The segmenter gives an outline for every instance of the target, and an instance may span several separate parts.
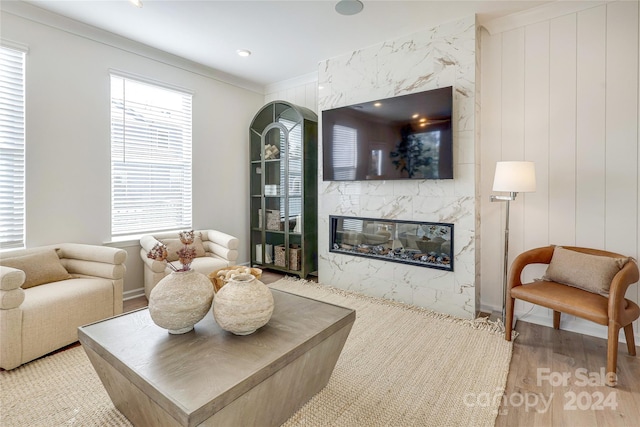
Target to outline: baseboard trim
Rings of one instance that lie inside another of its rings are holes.
[[[560,329],[585,335],[601,338],[606,340],[608,336],[608,328],[604,326],[568,315],[561,316]],[[542,316],[537,314],[531,313],[531,314],[524,316],[516,314],[516,320],[520,320],[535,324],[552,328],[553,326],[553,319],[546,316]],[[626,344],[626,337],[621,329],[619,336],[619,342]],[[638,333],[634,333],[634,337],[636,345],[640,342],[640,336]],[[563,317],[568,317],[568,319],[564,319]]]
[[[139,288],[123,292],[123,301],[125,301],[140,297],[145,295],[144,291],[144,287],[140,287],[142,288]]]

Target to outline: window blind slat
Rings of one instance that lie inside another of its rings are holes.
[[[20,51],[5,47],[0,47],[0,217],[0,249],[12,249],[24,247],[25,241],[25,101],[25,53]]]
[[[192,208],[192,169],[192,128],[191,94],[180,93],[161,87],[118,76],[111,75],[112,188],[112,236],[118,236],[156,231],[191,228]]]

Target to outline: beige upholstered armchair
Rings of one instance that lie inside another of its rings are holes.
[[[196,250],[196,256],[191,263],[191,269],[207,275],[215,270],[229,266],[237,260],[238,256],[239,240],[235,237],[216,230],[194,230],[196,238],[193,245]],[[159,242],[166,244],[169,255],[168,261],[173,262],[177,267],[181,267],[176,253],[182,246],[177,231],[142,236],[140,240],[141,249],[140,255],[144,263],[144,282],[145,294],[148,299],[151,291],[159,281],[172,271],[165,263],[148,258],[147,253]]]
[[[123,282],[127,252],[122,249],[102,246],[72,243],[63,243],[58,245],[46,246],[3,252],[0,256],[0,368],[10,370],[78,340],[77,327],[123,313]]]
[[[542,306],[553,310],[553,327],[559,330],[561,313],[565,313],[595,322],[608,327],[607,360],[607,385],[614,386],[616,376],[619,330],[624,329],[629,354],[635,357],[636,353],[632,322],[640,317],[640,309],[636,303],[625,298],[627,288],[638,281],[639,277],[638,267],[634,259],[615,253],[594,249],[575,247],[548,246],[529,250],[519,255],[513,262],[509,276],[507,288],[505,331],[505,339],[511,341],[515,298]],[[545,274],[540,280],[523,284],[521,276],[524,269],[528,264],[549,264]]]

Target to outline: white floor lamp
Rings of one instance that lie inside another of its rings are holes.
[[[522,192],[535,192],[536,188],[535,167],[533,162],[523,161],[499,161],[496,165],[493,187],[493,191],[506,192],[510,195],[500,195],[502,196],[490,195],[491,202],[503,201],[506,202],[506,217],[504,237],[503,285],[502,320],[504,324],[505,321],[508,260],[509,226],[509,210],[510,202],[516,199],[517,193]]]

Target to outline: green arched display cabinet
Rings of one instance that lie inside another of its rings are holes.
[[[302,278],[317,270],[317,115],[311,110],[283,101],[274,101],[264,106],[255,116],[250,127],[250,229],[251,265],[297,275]]]

